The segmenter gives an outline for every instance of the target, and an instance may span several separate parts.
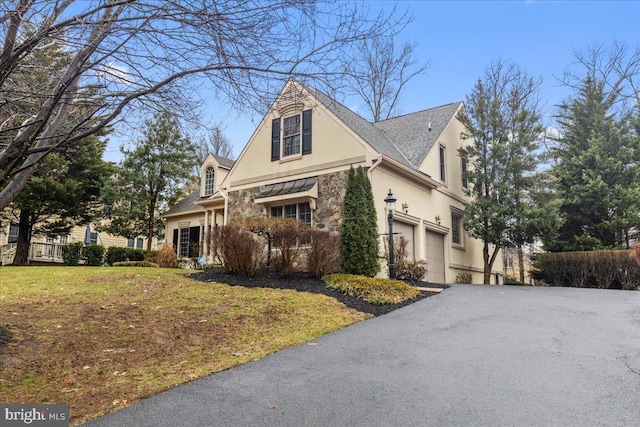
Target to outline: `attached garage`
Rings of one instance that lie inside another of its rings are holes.
[[[427,229],[425,230],[426,236],[426,258],[428,271],[427,276],[427,281],[434,283],[445,283],[445,268],[444,235]]]

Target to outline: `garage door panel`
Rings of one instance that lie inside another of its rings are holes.
[[[435,283],[445,283],[445,267],[444,244],[444,235],[426,229],[426,256],[428,272],[427,275],[427,281]]]

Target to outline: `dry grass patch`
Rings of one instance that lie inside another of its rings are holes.
[[[112,267],[0,267],[0,325],[9,331],[12,340],[0,348],[0,401],[6,403],[70,403],[73,425],[122,407],[176,385],[259,358],[279,350],[317,337],[369,317],[325,296],[287,290],[235,287],[220,284],[199,282],[188,278],[183,270]]]

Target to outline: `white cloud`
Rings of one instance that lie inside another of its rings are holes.
[[[97,76],[101,77],[111,82],[116,83],[132,84],[134,80],[132,76],[129,72],[129,67],[121,65],[117,65],[113,62],[107,62],[107,63],[99,65],[96,72]]]

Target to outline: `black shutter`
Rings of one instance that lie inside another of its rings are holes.
[[[174,229],[173,232],[173,244],[177,252],[178,251],[179,253],[178,240],[178,235],[179,231],[178,229]]]
[[[272,132],[271,153],[271,161],[279,160],[280,156],[280,118],[276,119],[273,119],[272,124]]]
[[[200,240],[200,226],[190,227],[189,238],[189,258],[198,256],[199,249],[198,245]]]
[[[311,131],[312,125],[312,110],[305,110],[302,114],[302,155],[311,154],[312,150],[312,135]]]

